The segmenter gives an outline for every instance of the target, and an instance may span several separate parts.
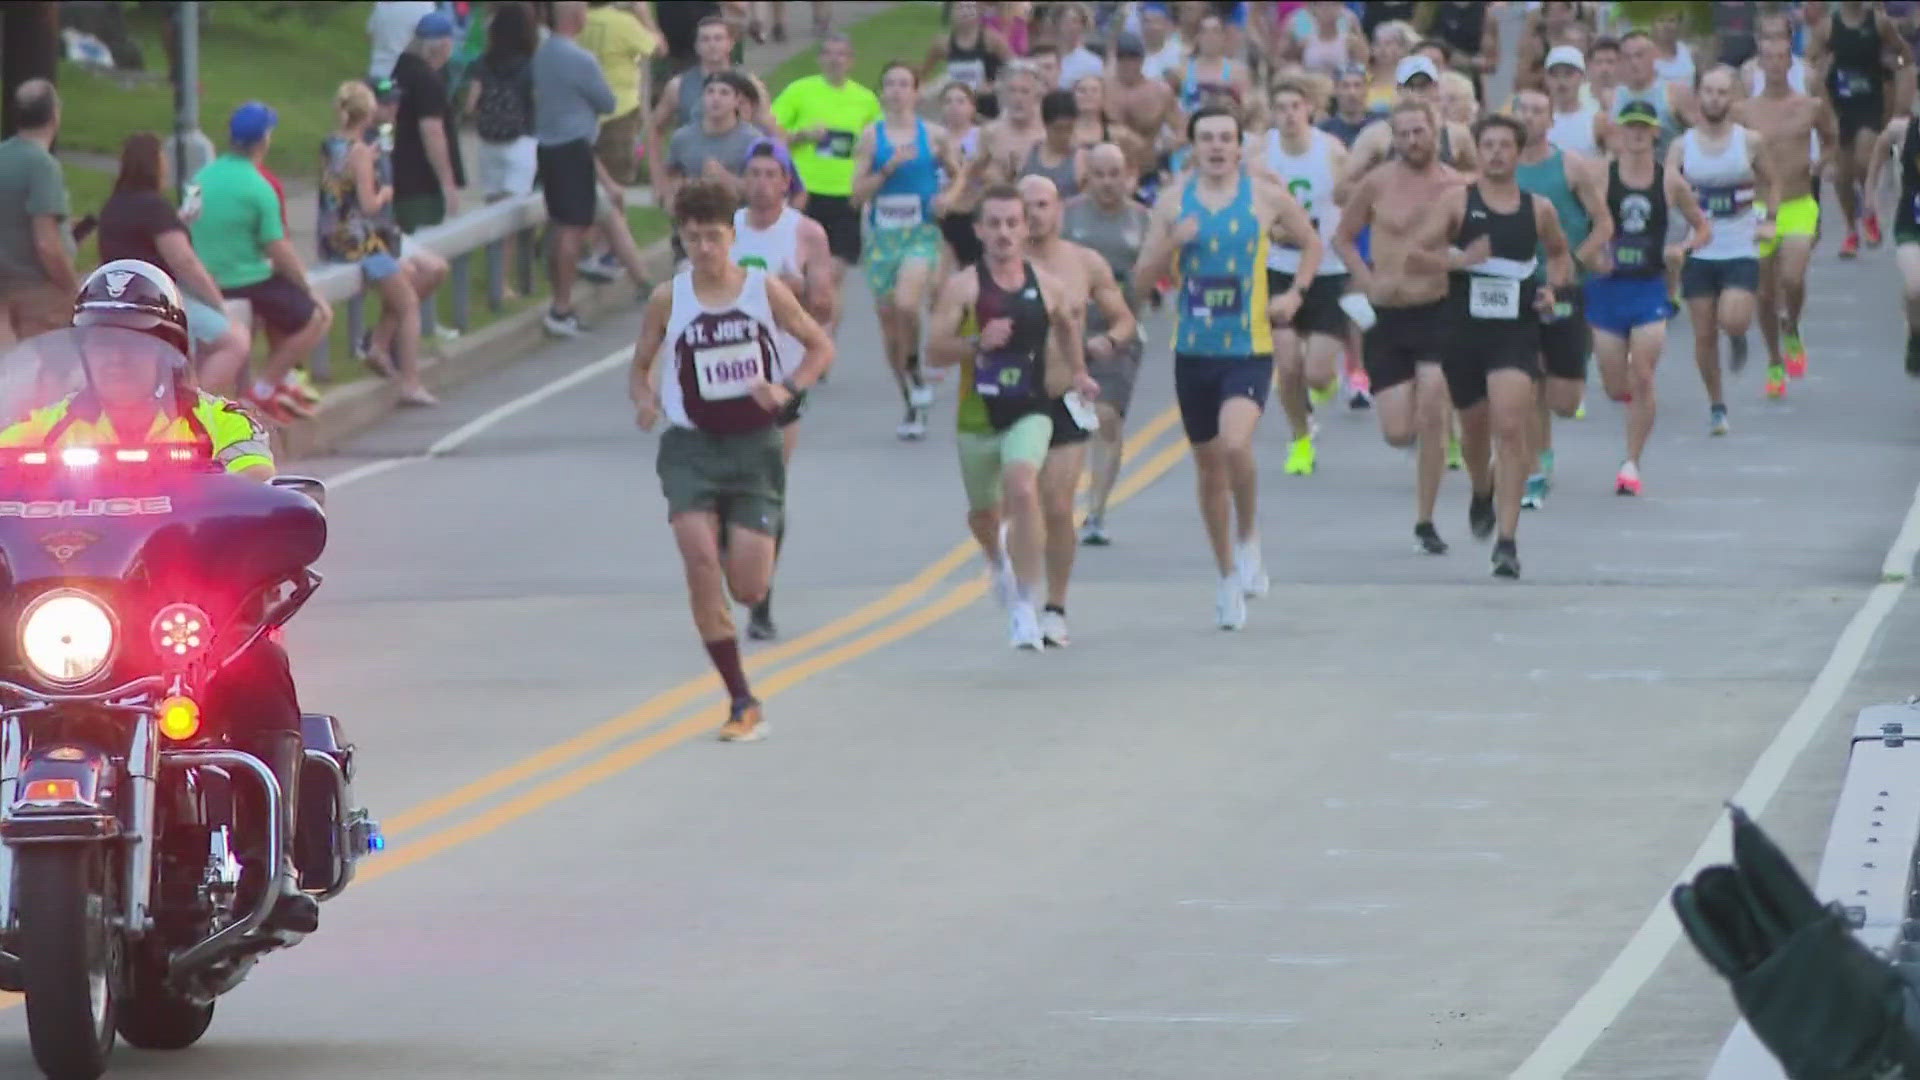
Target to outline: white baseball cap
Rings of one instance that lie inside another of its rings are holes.
[[[1399,60],[1395,73],[1395,86],[1403,85],[1415,75],[1424,75],[1436,83],[1438,79],[1438,71],[1430,58],[1422,55],[1412,55]]]
[[[1562,65],[1570,66],[1578,70],[1584,71],[1584,58],[1580,49],[1570,45],[1560,45],[1553,48],[1549,51],[1545,63],[1547,69]]]

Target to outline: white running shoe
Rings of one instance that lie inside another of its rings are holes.
[[[1039,626],[1044,643],[1049,646],[1058,647],[1067,647],[1070,643],[1070,635],[1064,614],[1052,611],[1043,611],[1039,617]]]
[[[1238,630],[1246,624],[1247,616],[1246,595],[1238,575],[1226,575],[1219,580],[1216,595],[1216,610],[1219,627],[1224,630]]]
[[[1045,644],[1036,613],[1031,602],[1021,601],[1010,606],[1010,646],[1020,650],[1042,650]]]
[[[907,417],[896,429],[896,434],[899,439],[906,441],[918,441],[924,439],[927,433],[926,415],[924,410],[917,408],[910,411]]]
[[[1265,568],[1258,537],[1237,545],[1235,555],[1237,575],[1246,597],[1259,598],[1267,595],[1270,588],[1270,578]]]
[[[935,394],[933,386],[923,383],[910,387],[908,394],[908,402],[911,408],[917,411],[923,411],[928,409],[934,404]]]
[[[1011,566],[1003,555],[1001,563],[991,571],[991,588],[996,604],[1004,610],[1012,606],[1018,596],[1018,585]]]

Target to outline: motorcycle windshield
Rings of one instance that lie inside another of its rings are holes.
[[[0,357],[0,586],[15,605],[48,587],[92,581],[123,591],[198,603],[209,612],[295,574],[318,559],[327,538],[324,513],[302,494],[222,471],[212,463],[207,434],[192,414],[197,395],[185,356],[158,339],[122,327],[70,327],[24,341]]]
[[[115,416],[167,421],[179,416],[181,394],[168,392],[177,387],[191,389],[191,365],[179,351],[155,337],[117,326],[66,327],[18,343],[0,358],[0,434],[28,419],[34,411],[51,407],[67,400]],[[137,442],[147,433],[142,430],[118,441]],[[21,433],[15,432],[12,440],[0,436],[0,444],[19,440]]]

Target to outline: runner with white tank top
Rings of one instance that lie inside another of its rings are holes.
[[[1709,401],[1709,434],[1719,436],[1730,431],[1719,362],[1718,337],[1723,331],[1729,339],[1732,369],[1738,373],[1746,363],[1748,345],[1746,335],[1752,321],[1760,276],[1758,259],[1755,162],[1760,148],[1760,136],[1732,120],[1731,109],[1737,85],[1730,69],[1716,68],[1703,76],[1699,88],[1700,123],[1677,140],[1668,162],[1690,185],[1710,228],[1710,238],[1685,258],[1681,273],[1681,289],[1694,333],[1694,355]]]
[[[1314,222],[1323,246],[1318,269],[1289,325],[1274,326],[1274,349],[1280,401],[1289,421],[1292,437],[1285,471],[1290,475],[1311,475],[1317,463],[1310,412],[1314,406],[1326,404],[1339,389],[1339,362],[1348,334],[1349,320],[1340,303],[1349,283],[1348,270],[1333,249],[1332,240],[1340,221],[1340,209],[1333,196],[1337,178],[1345,168],[1347,149],[1337,137],[1313,127],[1311,101],[1297,84],[1284,84],[1275,91],[1276,126],[1266,133],[1261,159]],[[1274,242],[1267,251],[1267,296],[1279,296],[1291,289],[1303,256],[1299,248]]]

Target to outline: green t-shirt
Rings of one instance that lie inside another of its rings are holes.
[[[776,121],[785,131],[794,132],[818,126],[826,129],[826,136],[817,144],[794,141],[791,148],[795,168],[810,194],[850,197],[853,183],[854,149],[860,133],[883,117],[879,101],[872,91],[850,79],[836,88],[818,74],[799,79],[781,91],[770,108]]]
[[[70,256],[73,252],[71,236],[63,224],[70,215],[69,201],[60,164],[42,145],[17,135],[0,143],[0,206],[7,208],[0,216],[0,283],[27,285],[46,284],[49,280],[34,247],[33,218],[47,216],[59,219],[59,231]]]
[[[202,211],[189,229],[194,249],[211,276],[223,290],[246,287],[267,280],[274,273],[265,252],[266,245],[285,238],[278,199],[271,186],[250,159],[228,152],[217,157],[196,175],[193,182],[200,188]]]

